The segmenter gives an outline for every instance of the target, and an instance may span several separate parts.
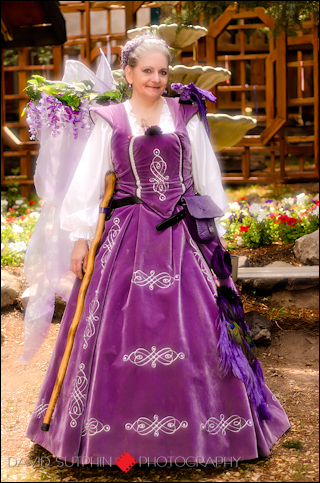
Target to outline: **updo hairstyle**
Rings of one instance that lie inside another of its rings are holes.
[[[121,64],[124,72],[126,66],[128,65],[132,68],[136,67],[139,60],[145,53],[157,51],[163,53],[167,57],[169,65],[171,58],[171,54],[168,46],[165,41],[154,35],[148,34],[144,35],[138,36],[131,40],[126,43],[122,50],[121,59]]]

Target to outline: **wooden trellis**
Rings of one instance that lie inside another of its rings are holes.
[[[214,93],[218,98],[217,105],[211,107],[212,111],[226,112],[251,116],[257,118],[259,134],[247,135],[234,147],[225,149],[223,153],[242,155],[242,173],[223,173],[224,180],[230,182],[258,182],[306,180],[318,180],[319,172],[319,150],[318,131],[319,127],[318,108],[318,42],[317,37],[318,29],[312,20],[304,23],[304,30],[310,30],[307,34],[300,32],[298,38],[288,38],[283,34],[275,40],[270,35],[267,42],[262,29],[272,29],[275,21],[265,14],[263,7],[257,7],[252,11],[238,11],[233,7],[228,7],[222,16],[210,25],[206,43],[206,64],[226,67],[233,72],[230,84],[215,86]],[[312,106],[314,131],[312,135],[290,135],[287,128],[290,115],[290,108],[298,106],[301,114],[304,106]],[[269,168],[259,172],[250,170],[250,158],[256,153],[270,156]],[[297,71],[297,92],[291,96],[292,78],[288,81],[288,72],[293,66]],[[299,156],[299,168],[292,170],[290,164],[290,155]],[[313,92],[308,95],[306,89],[301,89],[302,71],[309,89]],[[314,156],[314,162],[309,167],[305,166],[305,155]],[[297,59],[293,61],[288,60],[295,49],[297,53]],[[252,32],[248,43],[246,36],[247,31]],[[231,31],[237,31],[236,37],[231,37]],[[313,76],[306,70],[313,68]],[[301,49],[304,45],[304,55]]]

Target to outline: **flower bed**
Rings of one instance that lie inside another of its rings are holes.
[[[295,197],[284,198],[279,201],[271,199],[267,199],[260,204],[256,203],[250,204],[246,201],[246,197],[242,197],[236,201],[229,204],[230,210],[221,218],[220,222],[227,230],[224,236],[230,249],[237,249],[241,247],[259,248],[279,241],[285,244],[292,244],[296,239],[319,229],[319,202],[302,193]],[[1,266],[18,266],[23,265],[24,257],[41,209],[38,202],[21,199],[11,200],[1,199]]]
[[[246,200],[246,196],[241,198],[235,202],[229,204],[229,210],[220,221],[221,225],[227,230],[224,236],[228,242],[228,246],[233,249],[238,248],[242,246],[256,248],[280,241],[286,244],[294,243],[294,241],[302,236],[313,232],[319,229],[319,201],[311,199],[306,194],[302,193],[294,197],[284,198],[280,201],[269,199],[265,200],[262,204],[254,203],[250,205]]]
[[[32,201],[29,202],[22,199],[17,199],[12,207],[9,208],[10,205],[6,199],[1,199],[1,266],[19,266],[23,264],[26,251],[37,221],[40,215],[39,212],[41,209],[36,202]]]

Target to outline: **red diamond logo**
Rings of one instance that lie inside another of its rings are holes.
[[[126,451],[121,455],[119,456],[115,462],[120,469],[124,472],[126,473],[138,462]]]

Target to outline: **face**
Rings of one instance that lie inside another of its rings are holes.
[[[140,97],[144,97],[150,100],[157,99],[162,95],[168,80],[168,61],[166,55],[158,51],[145,53],[140,59],[134,69],[127,65],[125,70],[127,82],[132,85],[133,95],[139,95]]]

